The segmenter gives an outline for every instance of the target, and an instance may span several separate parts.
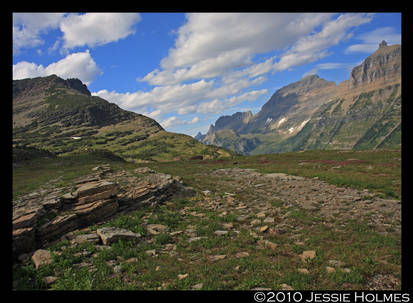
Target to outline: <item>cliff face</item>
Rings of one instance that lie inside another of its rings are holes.
[[[401,45],[388,46],[384,40],[377,50],[351,71],[349,79],[337,85],[333,82],[322,79],[315,75],[307,76],[276,91],[269,100],[256,115],[248,116],[247,122],[240,119],[242,112],[232,115],[219,118],[217,122],[201,140],[210,144],[225,145],[239,152],[245,152],[245,150],[237,150],[235,143],[247,138],[250,142],[248,152],[253,154],[314,149],[399,147],[401,140]],[[226,130],[225,136],[221,131]]]
[[[351,89],[377,82],[388,82],[394,81],[400,78],[401,68],[401,45],[396,45],[388,46],[384,40],[380,45],[378,50],[364,60],[362,64],[354,68],[351,73],[350,80],[350,87]]]

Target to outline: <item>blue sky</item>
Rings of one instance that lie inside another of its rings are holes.
[[[309,74],[318,74],[321,78],[338,83],[349,78],[352,69],[378,48],[380,42],[385,39],[389,45],[401,43],[401,13],[178,13],[13,13],[13,80],[56,74],[63,78],[79,78],[86,84],[93,95],[97,95],[126,109],[154,118],[168,131],[183,133],[194,136],[200,131],[204,134],[219,116],[250,110],[255,114],[276,90]]]

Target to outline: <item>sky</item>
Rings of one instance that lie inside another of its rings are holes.
[[[383,39],[390,45],[401,44],[401,13],[237,13],[129,13],[13,13],[13,79],[30,78],[55,74],[63,78],[77,78],[87,85],[92,94],[103,98],[124,109],[149,116],[161,124],[166,130],[195,136],[198,132],[205,133],[220,116],[249,110],[256,114],[277,90],[308,75],[315,74],[326,80],[338,83],[349,78],[351,70],[377,49]]]

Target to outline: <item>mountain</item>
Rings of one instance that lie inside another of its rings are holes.
[[[333,82],[322,79],[317,75],[307,76],[276,91],[257,114],[253,115],[249,112],[220,117],[205,135],[199,135],[201,142],[213,144],[246,154],[258,154],[316,149],[354,149],[399,148],[401,144],[401,45],[388,45],[384,40],[375,52],[366,58],[361,65],[354,67],[348,80],[342,82],[337,85]]]
[[[120,107],[97,96],[92,96],[86,85],[77,79],[69,79],[65,80],[55,75],[50,76],[18,80],[13,80],[12,94],[13,98],[13,150],[30,149],[40,149],[60,155],[97,150],[104,150],[124,159],[137,162],[146,161],[165,161],[187,159],[196,156],[206,158],[215,158],[231,156],[229,152],[217,147],[205,145],[186,135],[167,132],[154,120],[143,115],[121,109]]]

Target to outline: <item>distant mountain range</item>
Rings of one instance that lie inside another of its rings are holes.
[[[316,75],[307,76],[276,91],[257,114],[253,115],[250,111],[220,117],[204,136],[199,133],[195,138],[204,143],[223,147],[244,154],[259,154],[307,150],[312,149],[357,149],[400,148],[401,144],[401,45],[388,45],[384,40],[375,52],[369,56],[358,66],[352,69],[349,79],[338,84],[334,82],[325,80]]]
[[[55,75],[50,76],[18,80],[13,80],[13,151],[22,150],[42,150],[60,155],[66,155],[74,153],[104,150],[126,160],[138,162],[153,161],[166,161],[188,159],[193,157],[206,159],[212,158],[229,157],[231,153],[219,147],[205,145],[186,135],[167,132],[154,120],[142,115],[121,109],[116,105],[96,96],[92,96],[87,87],[79,79],[69,79],[65,80]]]

